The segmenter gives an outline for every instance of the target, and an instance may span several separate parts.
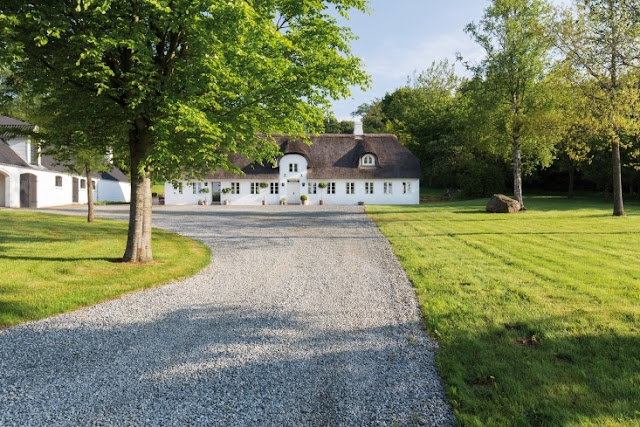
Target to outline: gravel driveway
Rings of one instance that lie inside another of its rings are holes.
[[[0,425],[254,425],[258,426],[411,425],[451,425],[454,420],[434,366],[435,345],[421,328],[413,290],[388,243],[360,207],[267,206],[251,207],[216,206],[158,207],[154,212],[154,225],[199,239],[213,248],[212,264],[195,277],[159,288],[138,292],[97,306],[0,331]],[[106,206],[98,208],[98,217],[127,218],[126,207]],[[84,209],[71,208],[66,212],[84,214]]]

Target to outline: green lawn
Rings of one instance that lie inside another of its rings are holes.
[[[486,200],[425,204],[418,207],[367,207],[367,211],[390,241],[416,288],[428,332],[442,344],[436,361],[460,425],[594,425],[640,425],[640,206],[627,203],[627,217],[612,217],[612,206],[593,199],[581,198],[571,201],[558,197],[536,197],[524,200],[529,211],[513,215],[488,214],[483,211]]]
[[[153,247],[155,262],[149,265],[134,265],[117,262],[124,252],[126,242],[127,224],[122,222],[99,220],[92,224],[87,224],[85,218],[8,210],[0,210],[0,328],[53,315],[113,298],[129,292],[154,286],[195,274],[210,262],[210,250],[199,242],[171,233],[160,230],[153,231]]]

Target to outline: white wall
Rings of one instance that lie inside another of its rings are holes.
[[[0,165],[0,173],[4,175],[5,197],[4,204],[0,203],[1,206],[20,208],[20,175],[24,173],[31,173],[37,177],[37,208],[72,204],[72,176],[78,177],[78,204],[87,204],[87,197],[86,188],[80,188],[80,182],[84,177],[59,172],[24,168],[7,165]],[[104,201],[114,201],[129,202],[130,184],[98,179],[95,186],[103,192],[93,200]],[[62,177],[62,187],[56,187],[55,181],[56,176]]]
[[[300,179],[301,193],[308,195],[310,204],[319,204],[322,197],[325,204],[340,205],[355,205],[361,202],[368,204],[419,204],[419,179],[359,180],[314,180],[308,181],[305,174]],[[240,194],[222,194],[222,200],[229,200],[230,204],[243,205],[261,205],[264,198],[270,204],[279,204],[281,198],[287,198],[286,181],[267,181],[239,180],[232,181],[240,183]],[[165,205],[196,205],[199,199],[203,198],[203,194],[193,194],[192,186],[183,184],[183,195],[169,183],[165,183]],[[261,190],[260,194],[250,194],[251,182],[279,183],[279,194],[270,194],[270,187]],[[336,194],[327,194],[327,189],[318,189],[317,194],[308,194],[309,186],[309,182],[332,182],[336,184]],[[346,194],[346,182],[354,182],[355,194]],[[374,194],[365,194],[365,182],[373,182]],[[384,182],[391,183],[391,194],[384,194]],[[231,187],[231,181],[222,181],[222,189]],[[403,183],[410,184],[410,192],[404,193]],[[287,166],[287,179],[292,179]],[[209,193],[207,199],[212,200]],[[303,174],[299,170],[298,174]]]
[[[115,202],[122,202],[126,203],[130,202],[131,187],[130,183],[123,182],[112,180],[101,179],[97,180],[96,187],[94,191],[94,201]],[[86,201],[86,194],[85,196],[84,195]]]

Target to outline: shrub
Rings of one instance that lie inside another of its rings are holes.
[[[320,182],[318,185],[319,188],[323,189],[327,187],[327,183],[324,182]]]
[[[304,201],[308,200],[308,196],[306,194],[302,194],[300,197],[300,200],[303,201]]]

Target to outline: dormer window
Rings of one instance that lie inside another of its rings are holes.
[[[372,167],[376,166],[376,160],[374,155],[370,154],[366,154],[362,157],[361,164],[362,166],[367,167]]]
[[[289,172],[298,172],[298,164],[294,163],[290,163],[292,164],[289,164]]]

